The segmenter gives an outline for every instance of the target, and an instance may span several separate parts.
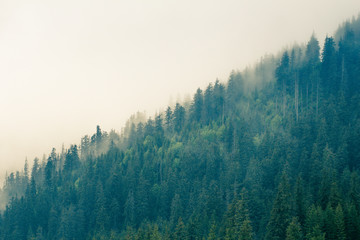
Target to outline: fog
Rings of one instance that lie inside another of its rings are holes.
[[[276,53],[289,44],[306,42],[314,31],[321,44],[327,34],[332,35],[339,24],[360,12],[359,0],[350,1],[326,0],[312,1],[308,0],[298,1],[281,0],[233,1],[175,1],[171,0],[155,1],[92,1],[0,0],[0,124],[2,128],[0,136],[0,174],[1,180],[5,172],[22,168],[26,156],[30,163],[34,157],[50,153],[52,146],[60,150],[63,143],[66,148],[72,143],[79,143],[81,137],[94,132],[97,124],[106,131],[113,129],[119,132],[132,113],[145,111],[150,115],[187,94],[193,94],[197,87],[203,87],[217,79],[226,81],[232,69],[243,69],[267,53]]]

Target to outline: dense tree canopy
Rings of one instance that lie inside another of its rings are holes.
[[[131,120],[121,135],[113,131],[107,133],[97,126],[95,135],[83,137],[79,146],[73,145],[59,152],[53,149],[47,158],[35,159],[31,171],[26,160],[23,170],[8,175],[0,194],[3,203],[0,218],[0,240],[57,239],[79,240],[92,239],[315,239],[358,239],[360,234],[360,32],[360,18],[343,25],[334,38],[327,36],[322,51],[314,34],[306,45],[294,47],[283,52],[277,57],[266,58],[253,68],[240,72],[231,72],[228,83],[214,82],[204,90],[198,89],[191,103],[179,103],[147,120]]]

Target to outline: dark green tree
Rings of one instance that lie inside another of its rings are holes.
[[[322,82],[322,88],[325,94],[331,93],[334,94],[339,88],[339,83],[337,79],[337,57],[335,47],[335,42],[333,38],[331,37],[326,37],[323,50],[322,53],[321,76]]]
[[[178,103],[177,103],[175,107],[174,114],[174,119],[173,124],[174,122],[174,128],[176,132],[180,132],[182,129],[185,123],[185,108]]]
[[[186,240],[187,238],[187,234],[185,226],[181,217],[178,219],[178,223],[177,223],[173,237],[174,240]]]
[[[302,240],[304,239],[303,236],[300,224],[297,219],[298,218],[293,218],[288,227],[287,226],[286,235],[286,240]]]
[[[194,96],[193,101],[191,107],[190,113],[190,117],[192,121],[200,122],[202,117],[203,105],[203,97],[202,90],[199,88],[198,88]]]
[[[281,239],[286,239],[286,231],[287,227],[290,222],[291,218],[291,202],[290,187],[287,174],[286,172],[283,172],[278,188],[275,200],[272,208],[269,222],[267,226],[267,230],[266,239],[272,240]]]

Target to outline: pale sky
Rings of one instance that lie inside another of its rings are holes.
[[[52,146],[60,150],[63,142],[67,148],[71,143],[79,143],[81,136],[94,133],[96,125],[100,125],[104,131],[120,130],[128,117],[133,113],[146,110],[150,115],[166,107],[172,95],[175,101],[178,95],[193,94],[197,87],[203,87],[217,79],[226,81],[232,69],[242,69],[258,60],[267,53],[275,53],[296,42],[305,43],[314,31],[321,42],[327,34],[332,35],[340,23],[360,13],[360,0],[354,0],[227,0],[216,1],[208,0],[162,0],[101,1],[89,0],[0,0],[0,125],[2,129],[0,136],[0,177],[7,171],[21,169],[27,156],[30,162],[36,156],[50,153]]]

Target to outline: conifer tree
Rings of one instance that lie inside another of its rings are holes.
[[[212,84],[209,84],[205,91],[204,96],[204,119],[205,123],[208,123],[213,119],[214,115],[214,90]]]
[[[190,115],[192,120],[195,121],[200,122],[201,118],[202,118],[203,102],[203,97],[202,90],[199,88],[198,88],[194,96],[193,102],[191,106]]]
[[[321,74],[322,82],[322,88],[326,94],[330,93],[334,94],[339,87],[339,85],[337,81],[337,66],[336,61],[337,61],[336,57],[335,42],[333,38],[331,37],[326,37],[322,54]]]
[[[131,226],[127,226],[126,231],[125,239],[127,240],[131,240],[135,239],[135,234],[134,230]]]
[[[208,235],[207,240],[215,240],[217,239],[217,235],[216,231],[217,229],[215,221],[212,221],[212,222]]]
[[[345,228],[344,216],[342,208],[340,204],[336,207],[335,212],[335,217],[336,235],[336,239],[339,240],[344,240],[346,239]]]
[[[324,225],[324,221],[323,212],[321,208],[321,207],[313,205],[308,209],[308,210],[306,218],[305,227],[306,236],[310,235],[316,230],[314,230],[316,227],[321,230],[322,229]]]
[[[244,220],[240,228],[240,231],[238,237],[239,240],[252,240],[253,238],[253,230],[251,226],[251,222],[250,222],[249,218],[248,218]]]
[[[181,217],[178,220],[178,222],[176,226],[174,234],[174,238],[172,239],[177,240],[185,240],[187,239],[187,235],[186,231],[185,226]]]
[[[294,217],[287,228],[286,233],[286,240],[303,240],[303,236],[302,232],[301,227],[296,217]]]
[[[185,121],[185,108],[178,103],[177,103],[175,107],[174,114],[173,113],[174,118],[173,123],[174,123],[174,127],[175,131],[180,132],[182,129],[184,125]]]
[[[323,232],[322,231],[320,227],[318,226],[320,225],[315,225],[310,232],[306,235],[306,239],[311,240],[325,240],[325,233]]]
[[[295,206],[296,214],[298,218],[300,225],[304,225],[305,221],[306,213],[305,198],[304,194],[303,181],[300,175],[297,179],[295,187]]]
[[[270,240],[285,239],[286,237],[286,230],[291,218],[291,206],[290,187],[287,176],[286,172],[283,172],[278,188],[276,197],[272,208],[269,222],[267,226],[267,230],[266,239]]]

